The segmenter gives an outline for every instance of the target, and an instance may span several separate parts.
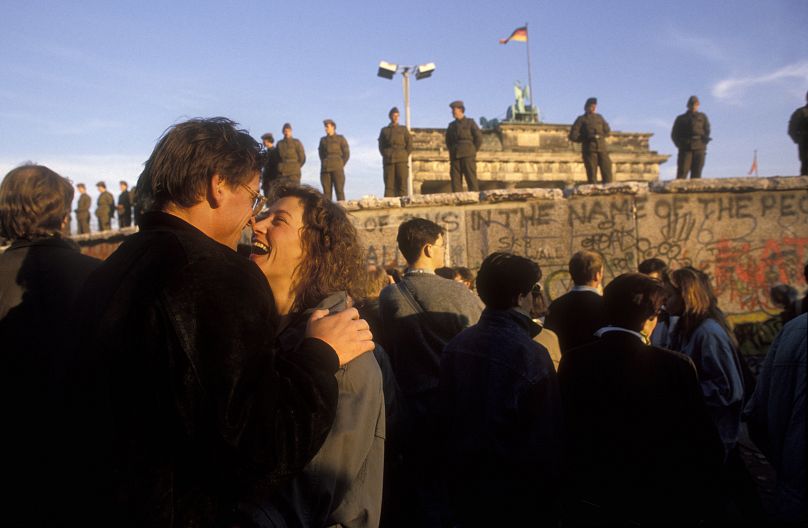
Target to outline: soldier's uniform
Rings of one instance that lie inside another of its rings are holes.
[[[128,190],[120,192],[118,199],[118,205],[117,207],[119,228],[127,227],[131,226],[132,216],[132,211],[129,191]]]
[[[788,133],[792,140],[798,145],[799,157],[801,162],[800,175],[808,175],[808,103],[806,105],[796,110],[792,115],[789,121]],[[808,100],[808,93],[805,98]]]
[[[306,158],[304,147],[298,139],[294,138],[285,138],[280,140],[275,149],[275,153],[277,161],[277,178],[289,178],[299,184],[301,180],[301,167],[305,164]]]
[[[324,194],[328,199],[332,199],[332,187],[336,192],[337,200],[341,201],[345,200],[344,189],[345,178],[344,171],[344,167],[350,156],[350,152],[348,144],[344,137],[338,134],[322,136],[319,144],[318,151],[321,162],[321,172],[320,176]],[[333,122],[326,119],[326,123]]]
[[[97,200],[96,217],[97,217],[100,231],[111,230],[111,220],[115,207],[115,200],[112,194],[108,191],[104,191],[99,196]]]
[[[610,128],[607,122],[600,114],[593,112],[578,116],[571,129],[569,136],[569,141],[581,143],[582,147],[582,157],[589,183],[596,183],[598,168],[600,169],[601,176],[603,183],[608,183],[613,181],[611,162],[606,139],[610,133]],[[585,108],[597,103],[596,98],[589,98],[585,104]]]
[[[83,234],[90,233],[90,216],[91,218],[90,210],[92,201],[89,195],[82,193],[79,197],[76,210],[75,210],[78,227],[78,234]]]
[[[464,177],[469,191],[479,191],[476,167],[476,154],[482,145],[482,134],[476,123],[472,119],[465,117],[456,119],[448,125],[445,137],[446,144],[450,157],[450,173],[452,192],[461,192],[463,188]],[[462,101],[455,101],[450,104],[451,108],[458,107],[465,109]]]
[[[689,172],[691,179],[700,179],[706,157],[706,147],[710,139],[710,122],[704,113],[690,110],[678,116],[674,123],[671,134],[672,140],[678,149],[677,166],[677,179],[686,179]],[[694,95],[688,101],[688,107],[699,101]]]
[[[412,149],[411,135],[405,126],[391,124],[382,128],[378,140],[379,150],[383,159],[384,197],[407,196],[408,163],[409,157]]]
[[[271,183],[277,179],[277,149],[273,147],[271,148],[267,148],[264,153],[265,159],[261,174],[261,188],[265,196],[268,194]]]

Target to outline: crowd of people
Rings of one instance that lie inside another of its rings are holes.
[[[13,243],[0,257],[0,341],[3,345],[3,408],[9,428],[2,441],[4,491],[0,525],[287,527],[642,526],[805,521],[805,395],[807,314],[794,315],[775,342],[757,380],[749,373],[705,272],[689,267],[671,270],[655,258],[607,283],[600,254],[580,250],[568,261],[573,288],[547,305],[540,262],[502,251],[487,255],[477,272],[445,267],[446,237],[441,225],[418,217],[400,224],[396,243],[408,266],[400,271],[367,266],[363,246],[347,212],[323,193],[288,178],[277,179],[261,193],[265,157],[259,144],[229,119],[192,119],[172,127],[160,138],[137,183],[141,227],[104,262],[82,255],[74,243],[62,236],[74,196],[71,182],[46,167],[26,164],[9,172],[0,185],[0,229]],[[766,518],[752,507],[738,483],[744,469],[737,448],[745,423],[778,474],[776,503]],[[236,251],[245,226],[253,231],[249,259]]]

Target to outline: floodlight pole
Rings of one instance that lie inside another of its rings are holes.
[[[403,91],[405,106],[405,123],[408,134],[411,133],[410,95],[409,76],[411,67],[403,67],[402,71],[403,85]],[[408,166],[407,189],[408,196],[413,196],[413,183],[412,160],[412,156],[410,152],[408,155]]]
[[[405,125],[409,135],[411,132],[410,82],[410,74],[415,71],[416,80],[423,78],[429,77],[435,69],[434,63],[429,63],[418,66],[402,66],[384,61],[380,61],[377,76],[388,79],[392,79],[395,73],[401,73],[403,81],[403,91],[405,107]],[[407,196],[413,196],[413,180],[412,155],[410,152],[408,159]]]

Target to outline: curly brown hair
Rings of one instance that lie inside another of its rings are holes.
[[[303,206],[303,226],[300,235],[304,256],[296,270],[292,282],[292,288],[295,298],[291,311],[298,313],[314,307],[330,294],[344,290],[356,301],[363,299],[366,268],[364,248],[347,212],[341,207],[310,186],[297,184],[286,179],[275,183],[268,193],[270,203],[286,197],[297,197]]]
[[[12,239],[25,239],[30,240],[42,237],[58,236],[63,222],[69,213],[74,193],[71,182],[47,167],[39,165],[27,164],[14,169],[7,174],[0,185],[0,235]]]

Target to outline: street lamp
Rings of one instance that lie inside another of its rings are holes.
[[[377,74],[380,77],[391,80],[396,72],[401,72],[403,80],[403,90],[405,106],[405,119],[406,127],[409,133],[411,126],[409,80],[410,73],[414,71],[416,80],[420,80],[430,77],[436,68],[434,63],[427,63],[415,66],[403,66],[381,60]],[[412,157],[410,153],[408,160],[408,170],[407,191],[409,196],[413,195]]]

